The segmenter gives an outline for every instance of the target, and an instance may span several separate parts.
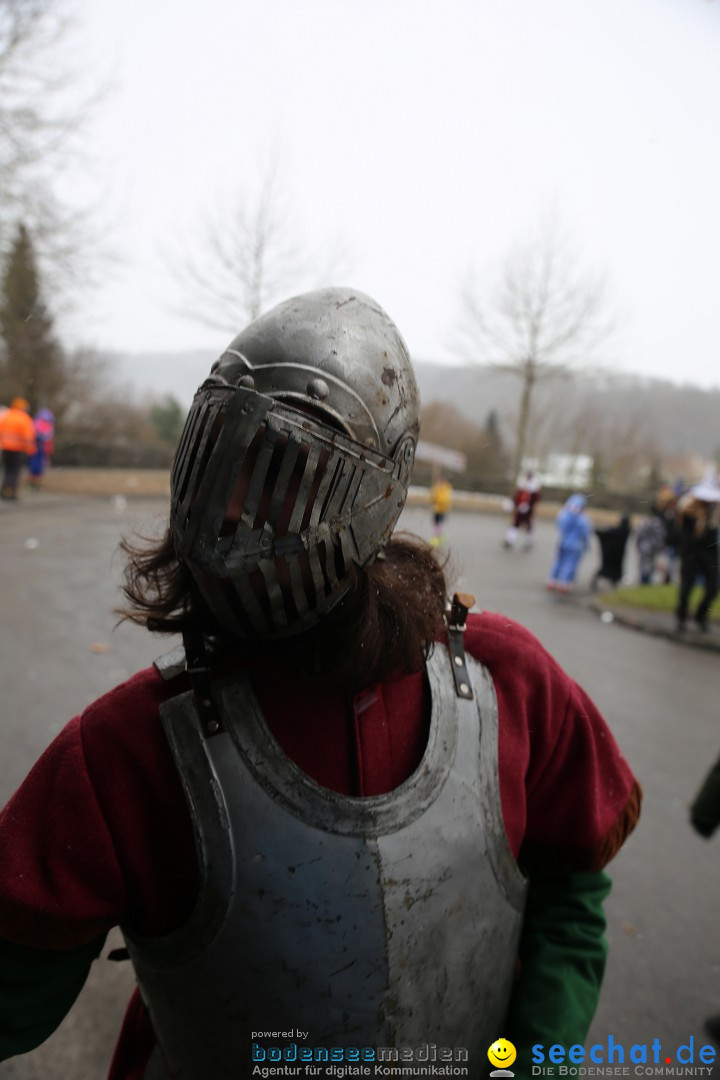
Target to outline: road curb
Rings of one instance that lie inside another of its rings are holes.
[[[680,634],[673,625],[661,623],[658,618],[653,619],[640,611],[624,609],[620,607],[606,604],[595,599],[584,602],[586,607],[601,617],[607,613],[611,614],[615,623],[653,636],[665,638],[675,643],[709,651],[720,652],[720,639],[690,627]]]

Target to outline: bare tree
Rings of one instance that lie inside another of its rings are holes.
[[[520,469],[525,455],[535,387],[541,382],[570,374],[575,363],[589,360],[591,352],[609,333],[604,286],[601,281],[589,277],[580,270],[576,259],[553,226],[545,230],[539,240],[516,250],[505,262],[493,288],[482,298],[472,281],[463,290],[461,331],[465,352],[471,359],[512,375],[521,381],[521,391],[513,463],[513,482]]]
[[[275,160],[263,173],[257,193],[242,190],[232,198],[230,208],[222,206],[206,215],[200,226],[198,238],[182,251],[171,254],[168,260],[172,273],[182,292],[181,314],[211,327],[234,332],[289,293],[327,283],[338,271],[339,256],[320,256],[302,239],[297,222],[298,217],[281,182],[277,164]]]
[[[600,410],[592,403],[586,402],[566,418],[563,430],[563,443],[571,454],[587,453],[593,460],[593,483],[597,488],[628,492],[641,489],[646,485],[653,468],[663,457],[659,439],[647,410],[639,408],[630,415],[620,416],[606,410]]]
[[[421,421],[421,438],[427,442],[437,444],[463,453],[467,461],[467,475],[473,478],[494,478],[503,475],[507,463],[500,434],[497,413],[492,409],[486,418],[484,427],[464,417],[454,405],[441,401],[433,401],[423,407]]]
[[[93,232],[86,211],[71,207],[57,195],[57,179],[69,166],[78,162],[83,124],[95,104],[105,95],[107,87],[93,86],[91,94],[82,90],[70,47],[73,29],[67,14],[67,5],[58,0],[0,0],[0,255],[7,255],[21,220],[31,229],[45,278],[53,284],[73,272],[79,254]],[[82,277],[86,284],[86,267]]]
[[[69,130],[69,121],[55,114],[51,103],[61,78],[56,65],[47,63],[47,55],[58,46],[63,31],[63,23],[52,0],[0,0],[0,183],[3,198],[0,225],[7,227],[8,217],[13,225],[18,214],[35,219],[48,195],[44,179],[61,149]]]

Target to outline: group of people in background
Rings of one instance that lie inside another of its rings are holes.
[[[55,418],[52,411],[46,408],[40,409],[33,420],[30,414],[30,406],[27,400],[17,396],[8,408],[0,409],[0,450],[2,454],[3,475],[0,493],[3,500],[17,500],[22,471],[27,464],[30,487],[39,488],[54,449]]]
[[[681,480],[674,489],[665,483],[661,486],[649,512],[641,518],[634,531],[638,560],[640,585],[678,583],[677,632],[684,632],[688,619],[693,587],[699,583],[704,589],[691,617],[699,630],[707,632],[709,611],[719,591],[718,548],[718,531],[720,527],[720,482],[714,469],[709,469],[701,482],[688,489]],[[587,510],[587,499],[582,493],[572,493],[556,516],[558,536],[554,559],[546,585],[549,592],[568,593],[574,585],[582,558],[590,548],[593,535],[597,537],[600,550],[600,562],[591,580],[591,590],[598,590],[602,581],[616,588],[623,582],[627,546],[633,531],[630,514],[622,513],[615,524],[595,529]],[[532,470],[526,470],[519,479],[511,503],[511,522],[504,536],[503,547],[513,550],[521,539],[524,550],[532,548],[535,510],[542,496],[541,481]],[[430,496],[433,515],[433,546],[446,541],[445,522],[452,503],[452,484],[444,477],[439,477],[432,485]]]
[[[710,608],[719,591],[718,539],[720,524],[720,483],[715,470],[710,468],[701,482],[687,489],[681,480],[674,489],[665,484],[661,486],[650,510],[639,522],[634,532],[638,558],[640,585],[678,583],[678,596],[676,610],[677,632],[684,632],[689,616],[694,586],[702,585],[702,592],[691,616],[700,632],[707,632]],[[624,566],[628,543],[633,532],[630,513],[622,513],[616,523],[595,529],[587,511],[587,499],[582,493],[572,493],[556,516],[558,536],[554,558],[546,586],[549,591],[567,594],[574,585],[580,564],[595,534],[600,550],[600,563],[590,581],[594,592],[603,581],[613,587],[619,586],[625,578]],[[532,471],[526,471],[518,482],[512,502],[512,518],[502,543],[507,550],[516,546],[521,530],[525,531],[524,548],[532,547],[533,512],[541,496],[541,483]]]
[[[709,469],[701,483],[685,491],[663,485],[649,513],[639,523],[635,535],[639,566],[640,584],[669,584],[676,580],[675,567],[679,562],[678,600],[675,613],[677,632],[684,633],[689,616],[693,589],[698,584],[703,588],[691,617],[701,632],[707,632],[709,612],[719,590],[718,540],[720,525],[720,483],[714,469]],[[623,514],[615,525],[595,530],[587,513],[585,495],[572,494],[555,519],[559,534],[554,562],[547,583],[550,591],[567,592],[573,585],[582,556],[588,550],[594,530],[600,547],[600,564],[592,578],[591,587],[594,591],[603,580],[616,587],[623,581],[625,555],[632,528],[630,514]]]

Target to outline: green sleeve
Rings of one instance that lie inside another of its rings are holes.
[[[511,1040],[517,1049],[517,1059],[512,1068],[518,1080],[531,1076],[532,1046],[542,1043],[546,1056],[549,1046],[558,1043],[567,1047],[584,1042],[596,1008],[607,956],[603,903],[611,887],[609,876],[601,872],[559,872],[531,875],[520,949],[519,971],[511,999],[506,1032],[498,1034]]]
[[[93,960],[97,957],[106,938],[102,936],[87,944],[70,950],[41,950],[0,940],[0,1061],[29,1051],[41,1044],[59,1025],[70,1009],[84,984]]]

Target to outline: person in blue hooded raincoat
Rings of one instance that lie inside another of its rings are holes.
[[[547,584],[548,589],[564,592],[568,591],[575,580],[579,563],[589,544],[592,533],[592,523],[584,510],[586,503],[585,496],[576,493],[570,496],[557,516],[556,523],[559,533],[559,538],[555,558]]]

